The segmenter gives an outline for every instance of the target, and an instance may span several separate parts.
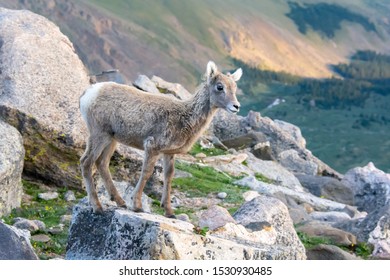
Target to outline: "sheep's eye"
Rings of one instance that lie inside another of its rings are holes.
[[[223,91],[224,88],[222,84],[218,83],[220,84],[217,84],[217,90],[219,91]]]

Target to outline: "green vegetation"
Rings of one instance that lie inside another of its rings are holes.
[[[295,2],[288,2],[290,8],[290,12],[285,14],[294,21],[297,26],[299,31],[303,34],[307,34],[309,26],[313,30],[329,38],[335,37],[336,31],[341,29],[341,23],[344,21],[360,24],[366,31],[371,31],[376,32],[376,28],[374,24],[370,22],[367,18],[359,14],[353,12],[343,7],[336,4],[321,3],[311,4],[306,4],[303,6]]]
[[[210,194],[216,194],[220,192],[227,192],[227,197],[223,201],[233,207],[241,205],[244,201],[242,194],[249,189],[248,188],[240,187],[233,183],[237,178],[232,177],[224,173],[218,171],[211,167],[185,163],[180,162],[176,162],[175,168],[190,173],[194,177],[182,178],[175,178],[172,183],[173,187],[184,193],[191,197],[206,197]]]
[[[346,246],[338,244],[336,244],[329,239],[328,238],[320,237],[313,237],[306,234],[302,232],[297,231],[297,234],[305,248],[308,250],[316,246],[321,244],[332,245],[337,246],[347,252],[357,254],[355,255],[364,259],[368,259],[372,253],[373,249],[369,244],[362,242],[363,243],[353,244],[350,246]]]
[[[215,148],[203,149],[199,143],[197,141],[193,146],[189,152],[189,154],[194,156],[199,153],[203,153],[207,156],[213,156],[222,155],[226,155],[227,153],[228,152],[219,148]]]
[[[65,188],[57,190],[59,194],[59,198],[47,201],[39,199],[37,194],[48,191],[36,184],[25,180],[23,180],[23,190],[25,194],[29,195],[31,201],[23,202],[20,208],[14,209],[8,217],[3,217],[5,223],[12,224],[15,217],[21,217],[32,220],[39,220],[45,223],[47,229],[53,227],[59,226],[61,216],[71,214],[71,208],[68,201],[67,203],[63,198],[64,194],[67,190]],[[41,259],[48,259],[65,254],[68,232],[68,225],[65,225],[61,232],[57,234],[50,234],[46,232],[36,232],[39,233],[43,233],[49,235],[51,240],[45,243],[36,241],[31,241],[31,243],[36,252]],[[83,196],[80,192],[75,194],[79,198]]]

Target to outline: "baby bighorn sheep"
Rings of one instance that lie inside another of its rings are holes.
[[[80,98],[80,109],[89,131],[89,136],[85,153],[81,158],[81,168],[90,203],[95,213],[103,213],[102,206],[98,199],[97,193],[93,181],[93,167],[95,163],[111,198],[119,207],[126,207],[125,202],[119,194],[114,185],[109,170],[109,162],[118,142],[140,149],[144,150],[144,157],[141,175],[133,193],[133,200],[132,211],[142,212],[142,205],[141,198],[144,187],[153,170],[159,155],[163,154],[164,188],[161,203],[165,211],[165,217],[175,217],[171,205],[171,183],[174,172],[174,158],[175,154],[187,152],[209,124],[218,107],[236,114],[239,110],[240,104],[236,98],[236,82],[240,79],[242,72],[241,67],[232,74],[224,74],[219,72],[214,62],[210,61],[207,65],[204,81],[190,100],[177,100],[161,95],[143,92],[134,87],[110,82],[97,83],[88,88]]]

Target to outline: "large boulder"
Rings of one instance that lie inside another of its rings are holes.
[[[89,85],[90,80],[85,68],[76,53],[73,45],[57,26],[45,18],[26,10],[11,10],[0,8],[0,119],[17,128],[23,137],[26,154],[25,158],[24,173],[62,187],[82,188],[79,160],[84,150],[87,137],[87,130],[79,110],[79,98]],[[118,152],[114,153],[112,166],[114,177],[134,183],[141,168],[143,156],[137,150],[119,145]],[[105,75],[104,79],[116,79],[115,75]]]
[[[327,175],[338,178],[342,178],[340,174],[314,156],[310,151],[305,148],[306,141],[302,136],[299,128],[291,124],[281,121],[274,121],[267,117],[262,117],[259,112],[250,111],[246,117],[230,114],[221,110],[214,118],[210,128],[211,132],[223,142],[227,140],[238,139],[243,137],[254,139],[252,135],[261,135],[258,142],[263,142],[268,141],[270,144],[271,154],[267,157],[278,160],[283,165],[292,172],[297,172],[312,175],[314,174]],[[290,159],[292,155],[295,159],[300,158],[299,162],[292,165]],[[255,147],[256,143],[255,141],[249,142],[249,147]],[[290,151],[286,154],[280,154],[286,151]]]
[[[81,202],[74,208],[67,246],[66,259],[129,259],[133,260],[188,259],[230,260],[261,259],[306,259],[305,252],[295,243],[290,244],[291,239],[276,243],[276,229],[260,223],[249,229],[231,222],[208,232],[188,222],[147,213],[135,213],[131,211],[113,208],[109,208],[101,215],[97,215],[92,212],[92,208]]]
[[[354,195],[354,205],[358,207],[358,209],[369,213],[375,211],[375,210],[384,206],[390,202],[390,175],[376,168],[372,162],[363,167],[357,167],[350,170],[344,175],[342,182],[352,190]]]
[[[298,236],[295,230],[287,208],[285,204],[279,200],[271,196],[261,195],[242,205],[233,216],[236,222],[244,226],[249,229],[265,228],[274,229],[276,232],[276,238],[275,245],[283,246],[291,250],[291,254],[295,256],[295,259],[306,259],[305,249]]]
[[[8,226],[0,221],[0,260],[34,260],[38,259],[32,247],[29,239],[31,234],[27,231],[18,229],[12,226]]]
[[[83,64],[78,57],[72,44],[66,36],[62,34],[57,26],[45,18],[26,10],[8,10],[0,7],[0,118],[18,129],[23,136],[26,151],[25,162],[25,172],[32,175],[41,177],[63,186],[80,186],[80,177],[78,169],[79,158],[87,133],[78,108],[79,97],[89,85],[89,78]]]
[[[9,214],[13,208],[20,207],[23,189],[22,191],[21,175],[23,169],[24,151],[22,137],[16,129],[0,120],[0,193],[0,217]]]

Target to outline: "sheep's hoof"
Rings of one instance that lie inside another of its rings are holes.
[[[94,207],[93,209],[93,213],[99,215],[103,215],[104,212],[102,207],[101,206],[99,207]]]
[[[174,214],[168,214],[170,215],[165,215],[165,217],[172,219],[177,219],[176,215]]]
[[[132,211],[137,213],[141,213],[144,212],[143,208],[135,207],[133,207]]]

